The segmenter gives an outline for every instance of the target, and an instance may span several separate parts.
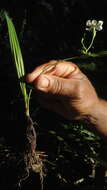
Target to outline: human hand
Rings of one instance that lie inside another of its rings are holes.
[[[86,75],[81,72],[77,65],[70,62],[59,61],[55,66],[56,61],[51,61],[46,64],[37,67],[33,72],[28,74],[26,77],[27,82],[35,84],[34,85],[35,89],[38,93],[38,100],[40,104],[48,109],[58,113],[62,115],[64,117],[71,120],[74,119],[83,119],[86,115],[90,115],[98,103],[99,99],[94,88],[91,83],[86,76]]]

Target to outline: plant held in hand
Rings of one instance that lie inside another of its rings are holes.
[[[26,128],[25,140],[25,144],[23,153],[19,154],[22,155],[18,157],[21,159],[17,160],[17,163],[19,163],[23,161],[23,171],[21,175],[22,176],[18,176],[18,183],[20,186],[20,182],[24,180],[29,177],[29,172],[33,170],[33,171],[38,173],[40,174],[41,182],[41,186],[43,190],[43,153],[38,151],[36,151],[36,133],[32,119],[30,115],[29,105],[30,101],[31,93],[32,90],[27,89],[26,83],[23,80],[24,75],[25,77],[25,71],[23,59],[20,46],[16,32],[14,25],[11,19],[8,15],[6,11],[3,12],[3,17],[6,19],[9,37],[10,44],[11,50],[13,56],[16,69],[17,76],[19,81],[20,87],[22,94],[25,107],[25,115],[27,123]],[[21,165],[16,164],[16,167],[21,167]],[[25,173],[26,170],[26,175]]]

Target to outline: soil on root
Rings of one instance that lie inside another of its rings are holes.
[[[25,139],[24,150],[20,152],[15,151],[12,147],[7,145],[4,138],[1,138],[0,141],[0,184],[1,188],[6,189],[16,189],[20,188],[21,190],[21,186],[26,183],[26,182],[32,173],[38,174],[40,179],[41,186],[41,190],[43,189],[43,180],[45,173],[44,160],[45,162],[45,156],[44,152],[42,152],[36,151],[36,144],[37,146],[36,137],[36,132],[33,125],[33,121],[32,121],[31,117],[27,117],[27,126],[26,130]]]

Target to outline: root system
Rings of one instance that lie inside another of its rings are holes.
[[[15,152],[12,148],[7,145],[3,138],[0,139],[0,170],[4,172],[2,173],[7,173],[8,176],[7,177],[10,184],[12,179],[12,183],[15,185],[21,186],[22,182],[26,180],[30,175],[31,172],[34,172],[39,174],[40,176],[41,186],[41,190],[43,190],[43,180],[45,173],[45,168],[44,163],[46,155],[42,152],[36,151],[37,139],[36,139],[37,137],[35,129],[33,125],[33,121],[32,121],[31,117],[27,117],[27,125],[25,137],[26,137],[25,143],[24,150],[23,152]],[[3,175],[2,177],[2,184],[3,182]],[[11,171],[11,175],[10,177],[10,173]],[[5,179],[5,176],[4,177]]]

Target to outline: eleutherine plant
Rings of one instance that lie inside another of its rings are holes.
[[[32,89],[27,89],[26,83],[24,82],[23,81],[23,77],[25,76],[25,72],[24,63],[23,59],[19,42],[15,28],[15,27],[11,19],[6,11],[4,11],[4,18],[6,19],[8,31],[9,38],[12,55],[14,59],[14,62],[16,69],[17,76],[19,81],[20,87],[22,94],[25,107],[25,114],[27,122],[26,131],[26,138],[25,149],[22,156],[24,158],[22,158],[24,162],[26,171],[27,171],[27,175],[23,177],[20,177],[19,175],[19,179],[20,179],[18,183],[19,183],[24,180],[28,177],[31,170],[38,173],[39,172],[41,180],[41,187],[43,190],[43,167],[42,152],[40,152],[36,151],[36,146],[37,142],[36,132],[34,126],[34,124],[30,115],[30,110],[29,106],[31,94]]]

